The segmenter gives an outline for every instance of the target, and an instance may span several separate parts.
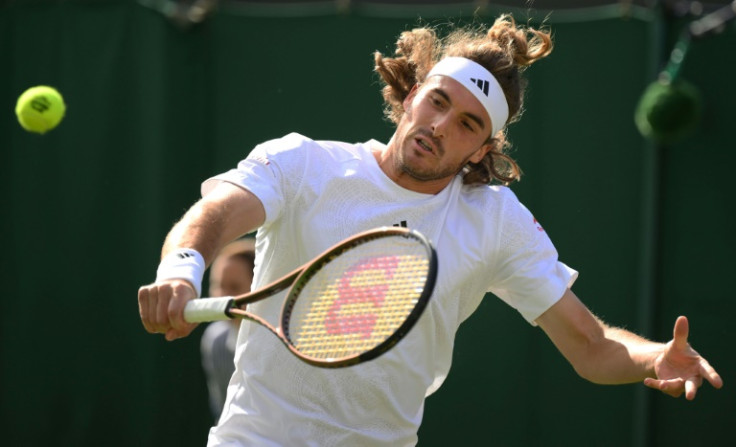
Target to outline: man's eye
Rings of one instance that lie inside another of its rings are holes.
[[[442,103],[438,98],[434,97],[430,97],[430,100],[432,104],[439,107],[442,106]]]

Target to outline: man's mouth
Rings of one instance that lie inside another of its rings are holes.
[[[427,151],[432,153],[434,152],[433,148],[428,142],[421,138],[417,138],[416,140],[419,146],[426,150]]]
[[[432,137],[423,133],[424,132],[420,132],[415,136],[415,140],[418,146],[423,150],[433,155],[440,156],[442,152],[439,142],[435,141]]]

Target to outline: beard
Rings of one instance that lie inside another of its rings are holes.
[[[447,165],[442,163],[443,158],[445,151],[441,142],[436,139],[427,131],[418,130],[409,135],[403,140],[401,148],[394,159],[397,172],[401,172],[418,181],[433,181],[453,177],[459,173],[468,162],[472,155],[469,155],[459,163]],[[407,156],[407,151],[412,151],[411,147],[417,135],[433,141],[437,153],[428,154],[420,158],[431,157],[439,162],[433,166],[424,166],[417,162],[413,162],[411,158]]]

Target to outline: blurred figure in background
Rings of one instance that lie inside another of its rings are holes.
[[[235,368],[234,363],[234,356],[240,320],[228,320],[210,323],[206,328],[201,339],[201,348],[202,364],[206,375],[210,407],[215,420],[219,418],[224,404],[228,384]],[[250,292],[255,262],[255,248],[253,239],[247,238],[237,240],[224,247],[213,263],[210,270],[209,283],[209,297],[233,296]]]

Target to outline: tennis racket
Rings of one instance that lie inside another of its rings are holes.
[[[200,322],[239,318],[247,319],[263,325],[277,336],[295,356],[312,365],[329,368],[345,367],[374,359],[389,350],[404,337],[417,321],[425,308],[433,291],[437,273],[437,256],[431,244],[420,232],[399,227],[383,227],[355,235],[330,248],[313,260],[283,277],[256,291],[233,297],[209,298],[191,300],[185,308],[184,317],[188,322]],[[275,328],[262,318],[243,309],[248,304],[265,299],[290,287],[280,314],[280,326]]]

